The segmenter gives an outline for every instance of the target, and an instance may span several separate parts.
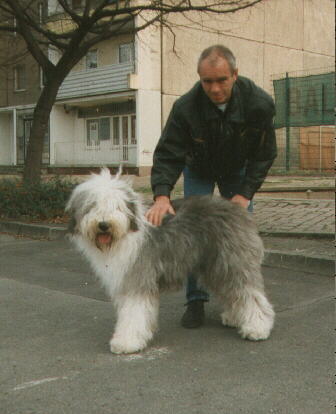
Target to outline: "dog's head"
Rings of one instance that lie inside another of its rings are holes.
[[[75,187],[67,204],[66,210],[70,216],[69,228],[69,232],[73,237],[80,236],[96,246],[99,250],[106,250],[129,234],[139,230],[143,222],[143,217],[142,204],[137,193],[134,192],[129,183],[125,180],[120,178],[120,172],[113,178],[108,169],[102,169],[100,175],[94,174],[86,181]]]

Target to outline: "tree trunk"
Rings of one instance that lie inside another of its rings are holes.
[[[54,103],[60,86],[65,76],[60,80],[55,77],[47,83],[42,92],[35,108],[33,117],[33,121],[27,149],[27,153],[23,175],[23,179],[26,184],[40,183],[44,137],[48,130],[48,123],[52,107]]]

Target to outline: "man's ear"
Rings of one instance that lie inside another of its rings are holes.
[[[236,81],[238,77],[238,69],[235,69],[233,73],[234,82],[235,81]]]

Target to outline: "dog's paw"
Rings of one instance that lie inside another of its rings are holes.
[[[247,339],[253,341],[259,341],[268,339],[270,335],[271,329],[272,331],[273,321],[271,320],[265,320],[267,321],[261,321],[257,324],[251,324],[243,326],[240,328],[239,333],[243,339]]]
[[[264,331],[249,329],[241,329],[239,332],[239,333],[243,339],[247,339],[253,341],[260,341],[268,339],[268,338],[270,335],[270,330],[264,330]]]
[[[221,315],[222,324],[225,326],[234,328],[238,326],[237,322],[234,319],[231,313],[232,312],[223,312]]]
[[[141,351],[145,348],[147,344],[143,341],[134,341],[126,340],[122,338],[118,337],[113,337],[110,341],[110,349],[112,353],[117,354],[125,354],[136,353]]]

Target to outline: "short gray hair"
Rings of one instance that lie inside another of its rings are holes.
[[[211,62],[215,65],[219,57],[226,59],[230,67],[232,73],[237,69],[236,60],[235,56],[234,55],[230,49],[222,45],[218,44],[219,45],[214,45],[207,48],[202,52],[198,60],[197,71],[199,72],[200,65],[202,61],[210,57],[211,57]]]

